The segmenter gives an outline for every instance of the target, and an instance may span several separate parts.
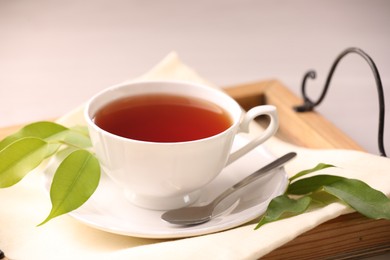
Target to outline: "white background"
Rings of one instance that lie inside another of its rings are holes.
[[[382,0],[305,1],[201,0],[194,1],[108,0],[63,1],[35,0],[0,0],[0,126],[5,126],[58,117],[85,101],[94,93],[106,87],[137,76],[147,71],[173,49],[184,61],[211,82],[223,86],[274,78],[279,79],[295,93],[300,95],[300,86],[303,75],[309,69],[317,69],[318,79],[309,82],[308,91],[312,99],[316,99],[334,59],[346,48],[356,46],[367,52],[375,61],[381,74],[387,104],[390,104],[390,1]],[[355,54],[350,54],[339,64],[325,101],[317,110],[351,136],[368,151],[377,153],[378,104],[376,86],[370,69],[364,60]],[[390,151],[389,118],[387,115],[385,145]]]
[[[382,0],[344,0],[308,1],[200,0],[193,1],[109,0],[56,0],[0,0],[0,127],[58,117],[84,102],[93,94],[106,87],[140,75],[148,70],[171,51],[176,51],[185,63],[197,70],[201,76],[218,85],[225,86],[267,79],[277,78],[298,95],[303,74],[310,69],[317,69],[318,79],[309,82],[309,94],[315,100],[323,85],[330,67],[337,55],[349,47],[356,46],[367,52],[375,61],[381,74],[387,105],[387,119],[385,131],[385,145],[390,153],[390,1]],[[363,59],[351,53],[339,65],[325,101],[317,110],[351,136],[368,151],[377,153],[376,139],[378,119],[378,109],[377,92],[371,70]]]

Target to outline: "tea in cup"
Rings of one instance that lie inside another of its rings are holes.
[[[203,187],[216,178],[223,168],[247,153],[274,135],[278,127],[278,117],[275,107],[267,105],[255,107],[245,113],[234,99],[221,91],[200,84],[177,81],[143,81],[119,85],[104,90],[90,99],[86,106],[84,115],[88,126],[93,147],[103,170],[124,192],[125,196],[134,204],[146,208],[158,210],[167,210],[183,207],[196,201]],[[266,115],[270,117],[270,123],[264,131],[235,152],[231,151],[235,135],[241,132],[248,132],[250,122],[259,115]]]

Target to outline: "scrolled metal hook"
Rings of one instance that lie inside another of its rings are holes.
[[[316,105],[317,102],[314,102],[307,96],[306,91],[306,82],[309,78],[314,79],[316,78],[316,71],[312,70],[309,70],[304,76],[301,87],[302,95],[304,100],[304,104],[299,106],[294,107],[294,108],[297,112],[301,112],[312,111]],[[324,90],[325,92],[327,91],[325,90]]]
[[[330,83],[335,70],[341,59],[345,56],[350,53],[355,53],[359,55],[366,60],[370,67],[373,73],[375,80],[377,88],[379,105],[379,114],[378,137],[378,148],[381,156],[386,156],[384,145],[384,136],[385,114],[385,104],[384,97],[383,88],[379,72],[374,62],[370,56],[362,50],[356,47],[352,47],[345,50],[337,57],[332,66],[329,72],[326,80],[325,85],[321,94],[317,101],[313,101],[307,96],[306,91],[306,84],[308,79],[316,79],[316,72],[313,70],[309,71],[305,74],[302,82],[301,89],[302,94],[304,103],[302,105],[294,107],[295,111],[302,112],[311,111],[323,101],[327,92],[329,88]]]

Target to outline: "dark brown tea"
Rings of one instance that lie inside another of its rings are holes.
[[[228,113],[223,109],[217,105],[205,100],[181,96],[162,94],[149,94],[145,95],[134,96],[116,100],[99,110],[96,114],[94,120],[99,127],[113,134],[132,139],[145,141],[160,142],[177,142],[190,141],[209,137],[222,132],[231,126],[232,121]]]

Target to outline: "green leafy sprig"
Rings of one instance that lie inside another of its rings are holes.
[[[53,122],[42,121],[27,125],[17,132],[3,139],[0,143],[0,188],[5,188],[16,184],[30,172],[49,158],[57,155],[66,150],[68,154],[61,162],[55,172],[50,189],[50,195],[52,206],[51,211],[45,220],[38,225],[41,225],[53,218],[72,211],[76,209],[86,202],[96,189],[99,183],[100,177],[100,166],[99,162],[94,155],[88,150],[91,146],[87,129],[83,127],[68,128]]]
[[[390,220],[390,199],[382,192],[374,189],[360,180],[331,175],[317,175],[305,178],[300,178],[306,175],[327,168],[336,166],[325,164],[319,164],[311,169],[300,172],[289,179],[289,184],[285,193],[273,199],[268,206],[266,211],[255,228],[256,230],[265,224],[304,213],[311,209],[328,205],[334,202],[341,202],[349,206],[366,217],[374,219],[385,219]]]

